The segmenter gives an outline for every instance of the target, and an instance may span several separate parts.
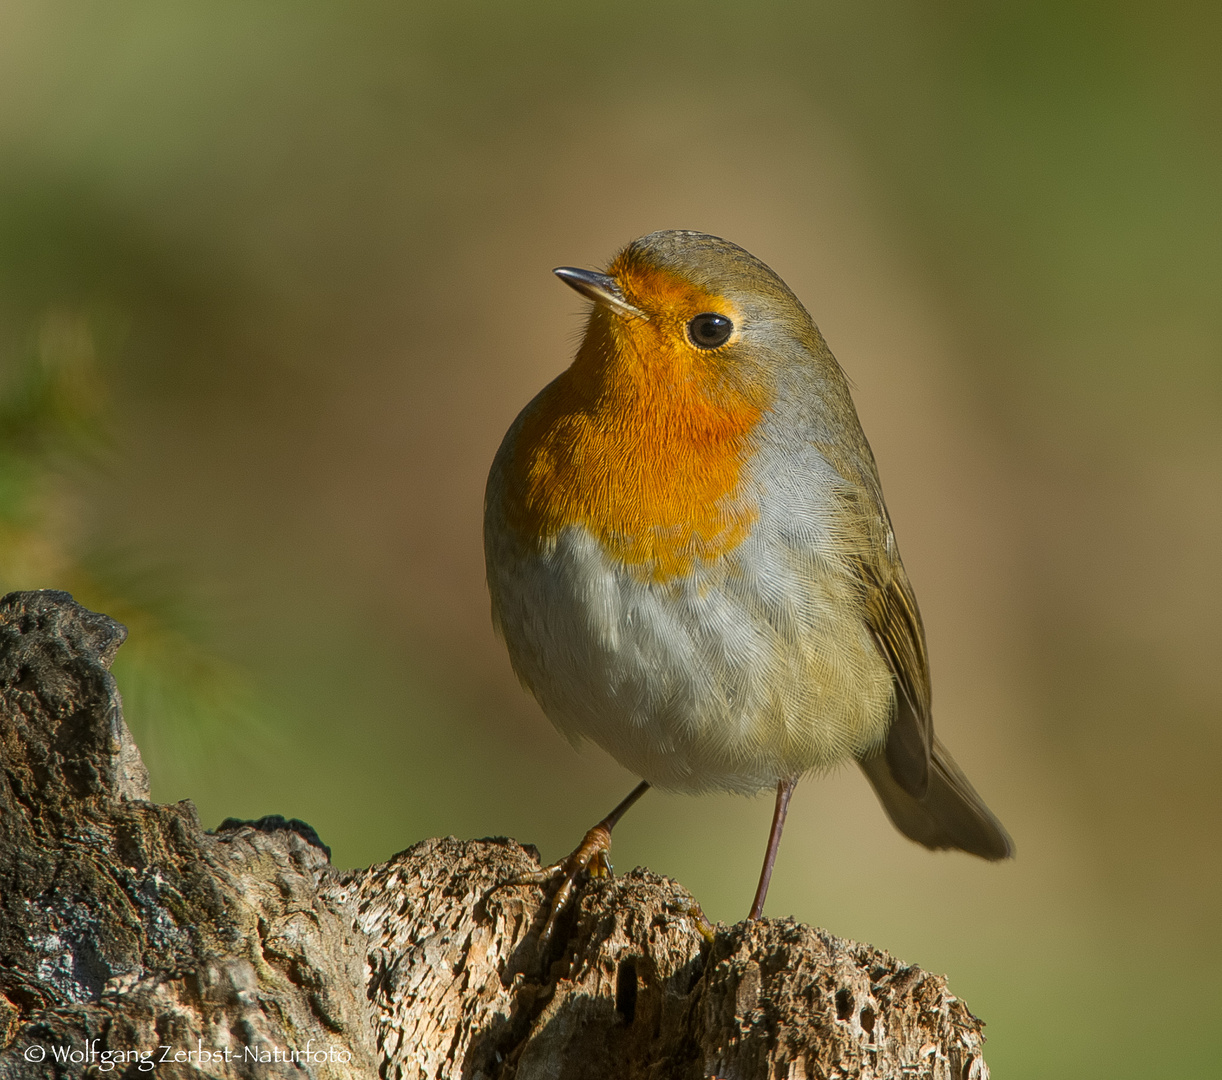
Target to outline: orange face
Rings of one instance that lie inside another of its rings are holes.
[[[696,559],[712,559],[742,542],[758,512],[739,487],[750,436],[768,402],[759,386],[749,386],[732,354],[736,333],[721,348],[702,348],[693,343],[687,325],[701,312],[727,316],[737,327],[740,315],[730,301],[624,253],[609,268],[626,301],[646,315],[640,319],[597,304],[573,365],[549,385],[525,419],[514,449],[507,502],[511,525],[523,536],[544,544],[568,525],[584,526],[610,554],[647,580],[666,581],[690,572]]]

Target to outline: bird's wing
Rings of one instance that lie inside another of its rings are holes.
[[[912,839],[930,848],[958,848],[988,859],[1009,858],[1014,845],[999,822],[982,801],[933,732],[929,668],[924,632],[915,596],[899,556],[870,448],[857,423],[844,379],[823,388],[823,396],[833,400],[841,438],[816,440],[820,452],[846,482],[839,490],[844,529],[869,631],[891,670],[895,686],[895,709],[883,751],[859,762],[896,827]]]
[[[882,561],[863,562],[861,567],[865,596],[866,623],[879,649],[891,668],[896,685],[896,709],[888,734],[884,752],[896,782],[908,793],[919,799],[927,791],[933,742],[930,677],[923,627],[913,591],[895,550],[888,523],[886,553]]]
[[[841,461],[842,471],[853,479],[840,493],[846,534],[858,538],[853,564],[862,599],[866,625],[894,677],[896,704],[883,753],[897,784],[916,799],[923,798],[928,788],[934,742],[929,667],[924,631],[915,595],[902,564],[869,450],[863,439],[862,456]]]

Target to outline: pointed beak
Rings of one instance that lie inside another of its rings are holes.
[[[626,301],[615,279],[602,273],[570,267],[558,267],[553,272],[562,280],[578,292],[594,301],[605,305],[617,312],[634,318],[647,319],[647,315]]]

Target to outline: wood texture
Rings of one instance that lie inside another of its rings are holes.
[[[0,609],[0,1079],[59,1076],[460,1078],[464,1080],[559,1078],[920,1078],[986,1080],[981,1025],[938,977],[901,963],[885,953],[787,920],[709,928],[691,896],[676,883],[643,870],[586,886],[542,957],[536,944],[547,900],[541,887],[502,884],[539,866],[537,853],[510,840],[427,839],[380,866],[340,874],[309,826],[280,818],[226,823],[213,834],[202,830],[190,802],[161,807],[148,801],[147,776],[122,717],[120,700],[107,668],[125,633],[113,620],[85,611],[60,592],[10,594]]]

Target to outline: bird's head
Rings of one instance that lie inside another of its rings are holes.
[[[772,389],[778,368],[827,353],[821,337],[801,303],[771,269],[739,246],[711,235],[685,230],[666,230],[637,239],[618,254],[604,272],[560,266],[554,273],[577,291],[595,302],[582,351],[586,362],[601,368],[613,368],[652,380],[693,380],[743,393],[758,400]]]

